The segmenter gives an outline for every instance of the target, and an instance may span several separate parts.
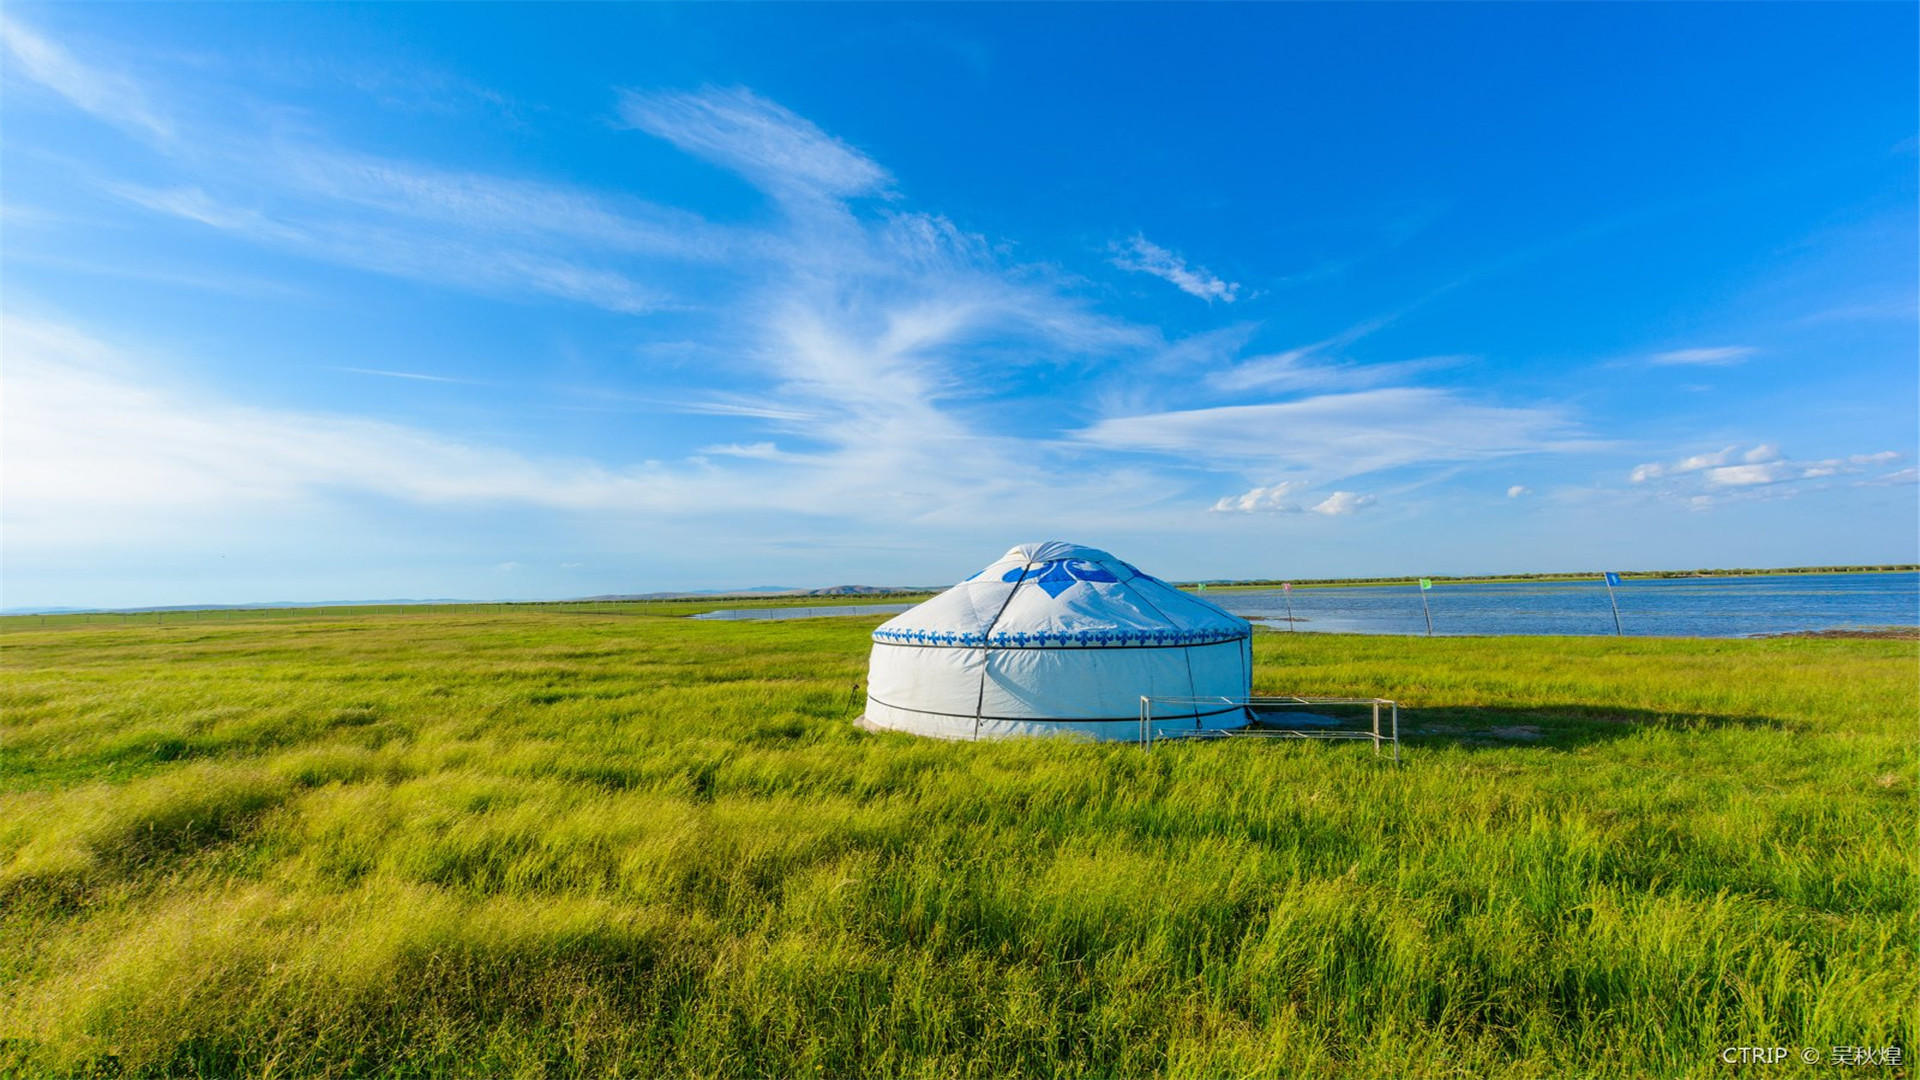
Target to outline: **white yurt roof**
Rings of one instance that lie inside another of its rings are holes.
[[[1175,588],[1098,549],[1057,541],[1017,545],[994,563],[941,594],[881,625],[873,640],[900,644],[1070,648],[1204,644],[1250,637],[1251,624],[1209,602]]]
[[[1134,737],[1142,695],[1183,699],[1208,698],[1211,704],[1182,704],[1171,712],[1200,728],[1243,723],[1243,712],[1229,699],[1244,698],[1251,684],[1250,624],[1204,599],[1183,592],[1100,549],[1056,541],[1016,546],[983,570],[874,630],[866,724],[952,738],[1071,732],[1102,738]]]

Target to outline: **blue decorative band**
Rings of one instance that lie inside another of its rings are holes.
[[[872,633],[873,641],[888,644],[939,647],[979,647],[1009,649],[1036,648],[1080,648],[1182,646],[1212,644],[1245,639],[1250,636],[1250,631],[1236,628],[1174,629],[1106,629],[1071,631],[966,632],[904,629],[889,629],[884,627]]]

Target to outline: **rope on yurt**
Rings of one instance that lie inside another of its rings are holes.
[[[988,675],[991,650],[990,643],[992,630],[1011,602],[1019,587],[1023,584],[1033,565],[1030,561],[1023,565],[1020,578],[1016,580],[998,611],[985,627],[982,646],[983,662],[976,704],[974,740],[978,740],[984,712],[984,690]]]

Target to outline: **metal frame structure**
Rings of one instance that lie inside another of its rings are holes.
[[[1376,756],[1380,754],[1383,744],[1391,744],[1393,763],[1399,763],[1399,704],[1393,700],[1376,698],[1301,697],[1294,696],[1201,697],[1145,696],[1140,697],[1140,746],[1150,750],[1155,739],[1153,712],[1155,704],[1185,706],[1187,712],[1197,712],[1196,705],[1221,703],[1246,709],[1250,724],[1258,721],[1257,713],[1262,708],[1334,705],[1371,707],[1371,730],[1335,729],[1301,729],[1278,727],[1227,729],[1203,729],[1196,716],[1193,730],[1160,731],[1157,738],[1290,738],[1340,740],[1371,739]],[[1382,731],[1383,709],[1389,722],[1388,730]]]

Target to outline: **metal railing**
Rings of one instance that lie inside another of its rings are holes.
[[[1140,746],[1150,750],[1156,738],[1285,738],[1339,740],[1371,740],[1377,757],[1384,746],[1390,746],[1394,764],[1399,763],[1399,706],[1396,701],[1380,698],[1310,697],[1293,696],[1187,697],[1143,695],[1140,699]],[[1341,727],[1339,718],[1313,714],[1313,720],[1304,726],[1290,727],[1274,723],[1260,713],[1329,706],[1347,708],[1360,706],[1370,712],[1370,728]],[[1248,724],[1237,728],[1203,728],[1198,710],[1201,705],[1221,705],[1243,709]],[[1180,723],[1191,718],[1193,726],[1156,729],[1154,714],[1156,705],[1181,707]]]

